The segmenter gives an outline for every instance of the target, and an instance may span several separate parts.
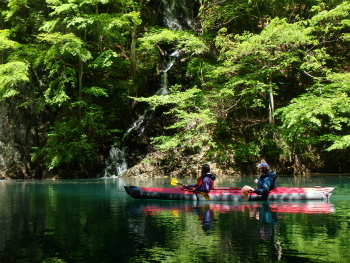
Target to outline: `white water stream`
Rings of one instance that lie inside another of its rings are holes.
[[[128,141],[129,137],[132,132],[137,132],[138,136],[142,135],[146,122],[153,118],[153,113],[151,108],[147,108],[130,126],[123,136],[119,147],[112,147],[110,151],[110,155],[106,163],[106,167],[104,177],[117,177],[122,176],[124,172],[128,169],[128,165],[127,160],[129,152],[128,151]],[[180,25],[184,23],[186,27],[191,29],[193,28],[191,22],[186,5],[186,0],[179,0],[175,1],[171,0],[163,0],[164,12],[164,25],[171,30],[182,30],[184,26]],[[179,55],[179,51],[175,51],[168,55],[165,51],[163,67],[160,83],[160,89],[154,94],[159,95],[165,95],[169,94],[168,72],[172,67],[176,61],[176,59]]]
[[[171,30],[183,30],[184,26],[186,28],[193,29],[193,27],[191,17],[188,10],[187,3],[188,0],[162,0],[164,8],[163,13],[164,11],[164,23],[167,28]]]

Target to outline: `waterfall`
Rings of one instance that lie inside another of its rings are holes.
[[[189,0],[163,0],[163,8],[164,16],[163,20],[166,27],[171,30],[181,30],[185,28],[193,29],[191,18],[189,14],[187,6],[187,1]]]
[[[107,161],[107,168],[105,169],[105,173],[104,177],[116,177],[122,175],[126,171],[128,167],[127,162],[127,155],[128,151],[127,142],[130,134],[135,130],[139,136],[143,133],[144,128],[142,125],[145,121],[145,120],[149,119],[148,117],[150,110],[146,110],[142,115],[138,116],[137,121],[133,122],[131,126],[124,134],[121,140],[121,147],[112,147],[110,151],[109,159]]]
[[[176,51],[172,53],[167,57],[168,61],[165,61],[165,59],[163,59],[163,68],[160,81],[160,89],[154,94],[159,95],[165,95],[169,94],[169,91],[168,72],[175,63],[176,62],[176,58],[179,56],[179,52],[177,51]]]
[[[128,154],[128,140],[131,133],[136,132],[138,136],[142,135],[145,125],[153,116],[153,112],[150,107],[147,107],[141,115],[140,114],[126,131],[122,137],[120,146],[111,148],[109,157],[106,163],[106,167],[104,177],[120,177],[128,168],[127,160]],[[192,29],[192,25],[188,13],[186,5],[186,0],[162,0],[163,3],[164,25],[171,30],[181,30],[184,28],[188,28]],[[179,55],[179,51],[173,51],[169,56],[166,51],[164,55],[162,68],[162,72],[160,80],[160,88],[156,91],[155,95],[165,95],[169,94],[168,72],[174,64]]]
[[[144,129],[144,124],[153,117],[153,112],[150,107],[147,107],[142,114],[137,117],[136,119],[126,131],[121,139],[121,143],[120,147],[112,147],[109,154],[109,157],[106,163],[106,167],[104,177],[116,177],[121,176],[128,169],[127,158],[128,152],[128,148],[127,144],[129,137],[132,132],[137,132],[138,137],[143,133]],[[169,94],[168,72],[174,64],[177,56],[178,56],[178,52],[173,52],[169,57],[168,61],[163,65],[163,69],[160,80],[160,87],[155,94],[158,95],[165,95]]]

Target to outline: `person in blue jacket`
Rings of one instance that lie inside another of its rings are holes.
[[[210,172],[210,167],[208,164],[204,164],[202,167],[201,172],[201,176],[197,179],[197,183],[195,184],[187,185],[183,185],[183,187],[195,187],[195,191],[203,192],[208,193],[210,192],[210,190],[214,189],[214,180],[217,178],[211,173]]]
[[[277,176],[275,172],[269,171],[269,167],[267,163],[266,162],[262,162],[257,165],[257,169],[258,168],[260,173],[260,177],[256,180],[254,181],[258,184],[257,185],[256,189],[252,188],[250,188],[249,192],[254,192],[259,195],[261,195],[266,200],[268,196],[270,191],[275,189],[276,187],[276,182]]]

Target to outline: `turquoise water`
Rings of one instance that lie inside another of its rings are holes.
[[[125,193],[123,186],[128,185],[155,187],[171,187],[169,178],[149,179],[121,179],[116,178],[85,180],[6,181],[0,181],[0,262],[192,262],[350,262],[350,176],[327,177],[291,178],[285,177],[278,179],[278,186],[336,186],[330,202],[263,202],[225,203],[215,202],[203,203],[180,201],[168,201],[134,200]],[[241,186],[252,183],[253,178],[236,179],[217,179],[216,186]],[[189,179],[178,180],[182,183],[190,183]]]

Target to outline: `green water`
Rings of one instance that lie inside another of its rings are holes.
[[[125,193],[123,186],[128,185],[159,187],[171,187],[169,179],[120,179],[116,178],[86,180],[0,181],[0,262],[178,262],[316,262],[350,262],[350,176],[334,177],[278,178],[278,186],[312,186],[319,185],[336,187],[330,202],[285,202],[203,203],[176,201],[164,201],[134,200]],[[241,186],[252,183],[252,178],[245,179],[218,179],[216,186]],[[182,183],[190,183],[189,179],[182,179]]]

